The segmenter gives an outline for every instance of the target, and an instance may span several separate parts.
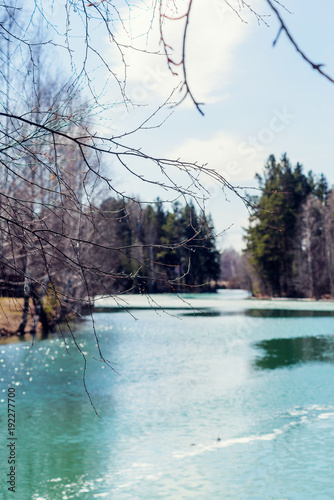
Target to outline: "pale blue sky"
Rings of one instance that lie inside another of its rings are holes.
[[[277,34],[279,25],[273,15],[266,19],[270,26],[258,25],[254,16],[241,12],[248,24],[241,22],[222,0],[194,0],[189,29],[187,59],[189,82],[197,99],[206,103],[203,109],[205,116],[200,115],[189,99],[175,109],[173,114],[162,127],[136,134],[129,142],[160,156],[172,156],[207,164],[223,175],[233,184],[247,186],[254,185],[254,174],[261,171],[268,156],[272,153],[278,158],[286,151],[292,163],[301,162],[305,169],[326,175],[330,184],[334,183],[333,166],[334,140],[333,117],[334,86],[309,67],[296,52],[283,33],[274,49],[272,43]],[[121,106],[107,113],[113,133],[135,126],[161,104],[178,81],[169,74],[163,56],[146,55],[127,51],[128,94],[141,108],[126,112]],[[334,16],[334,2],[327,0],[315,2],[311,0],[283,0],[284,4],[292,13],[279,9],[298,44],[317,63],[325,63],[327,71],[334,76],[334,31],[332,27]],[[242,248],[242,227],[247,225],[247,211],[233,194],[228,194],[228,202],[218,186],[202,178],[204,183],[212,193],[212,199],[207,202],[207,210],[211,212],[218,232],[222,231],[233,224],[220,243],[224,247],[232,245],[238,249]],[[146,32],[151,12],[151,2],[146,2],[147,9],[132,9],[132,17],[126,25],[127,34],[119,32],[120,40],[145,48],[146,37],[141,35]],[[142,184],[111,165],[112,177],[126,193],[140,195],[142,199],[153,199],[158,192],[148,185]],[[116,52],[111,49],[104,38],[97,42],[106,59],[121,77],[123,69]],[[166,26],[167,39],[178,54],[180,24],[173,22]],[[259,14],[270,14],[266,1],[256,0],[250,4]],[[115,84],[110,80],[107,85],[107,98],[111,101],[120,99]],[[158,48],[158,34],[153,31],[149,38],[148,47],[154,51]],[[97,87],[105,84],[107,74],[101,69],[95,73]],[[153,170],[138,166],[139,171],[148,177],[156,175]],[[125,2],[119,1],[121,11],[126,18]],[[238,1],[234,0],[231,5],[238,6]],[[134,2],[142,7],[144,2]]]

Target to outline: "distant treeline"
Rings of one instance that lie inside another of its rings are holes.
[[[223,252],[222,261],[222,269],[223,277],[232,265],[233,271],[230,275],[230,280],[235,285],[251,289],[255,295],[320,298],[326,296],[334,296],[334,192],[328,188],[328,184],[324,175],[317,177],[310,171],[306,176],[300,163],[293,168],[285,154],[278,163],[274,156],[270,156],[266,165],[263,176],[257,175],[261,192],[260,196],[248,197],[253,209],[246,232],[246,249],[242,257],[232,250]]]
[[[86,206],[85,217],[79,216],[73,205],[45,206],[35,217],[33,223],[34,234],[44,230],[44,220],[48,220],[48,241],[44,243],[43,252],[36,251],[37,244],[20,231],[3,233],[7,240],[2,247],[2,257],[0,261],[0,275],[2,294],[22,296],[29,272],[29,286],[36,288],[35,283],[45,283],[45,287],[52,286],[53,293],[66,298],[62,300],[62,309],[66,308],[67,302],[80,301],[82,297],[98,294],[126,292],[137,293],[207,291],[213,290],[220,275],[220,255],[216,248],[216,241],[212,220],[202,212],[198,214],[192,202],[185,206],[176,202],[167,210],[159,199],[154,204],[144,204],[134,201],[126,202],[120,199],[109,198],[97,206]],[[71,265],[74,260],[79,262],[82,270],[81,274]],[[65,232],[71,235],[71,239],[64,237]]]
[[[100,241],[108,247],[94,252],[94,256],[101,262],[101,270],[114,271],[114,278],[107,277],[95,291],[100,293],[104,291],[112,292],[129,290],[142,293],[193,291],[199,292],[213,290],[212,282],[216,282],[220,275],[220,255],[216,248],[216,240],[212,220],[202,212],[198,214],[192,202],[182,207],[177,201],[167,211],[161,201],[143,206],[132,202],[128,203],[110,198],[101,204],[98,214],[96,243]]]

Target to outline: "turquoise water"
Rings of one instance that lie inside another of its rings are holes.
[[[18,343],[0,346],[0,376],[3,393],[0,407],[1,439],[1,498],[22,500],[95,499],[245,499],[334,499],[334,322],[330,312],[318,311],[311,302],[301,306],[292,302],[273,307],[270,313],[257,308],[253,300],[248,307],[237,307],[231,296],[216,296],[213,310],[140,310],[120,314],[99,313],[94,316],[96,330],[104,356],[114,363],[115,373],[99,361],[91,322],[85,321],[75,334],[78,343],[87,356],[86,383],[93,403],[101,418],[96,416],[83,387],[83,359],[74,346],[72,338],[52,338],[32,344]],[[15,497],[6,487],[7,386],[16,388],[17,445],[17,476]],[[200,296],[201,307],[213,298]]]

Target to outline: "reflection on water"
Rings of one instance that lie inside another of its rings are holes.
[[[283,309],[260,309],[254,308],[256,309],[247,309],[245,312],[246,316],[254,317],[273,318],[288,318],[311,317],[330,317],[334,316],[334,311],[310,310]]]
[[[223,311],[211,310],[210,309],[203,311],[199,310],[195,310],[191,312],[183,312],[178,315],[188,317],[194,316],[197,317],[208,317],[229,316],[241,314],[239,312],[227,311]]]
[[[273,369],[308,362],[317,361],[334,362],[334,335],[329,336],[289,338],[265,340],[257,343],[254,346],[263,350],[263,355],[255,360],[255,367],[261,369]]]
[[[246,309],[226,310],[216,310],[208,308],[204,308],[197,308],[189,312],[189,309],[185,312],[180,313],[180,316],[197,316],[210,317],[225,316],[240,315],[240,313],[250,317],[259,318],[291,318],[314,317],[334,317],[334,311],[308,310],[282,309]]]

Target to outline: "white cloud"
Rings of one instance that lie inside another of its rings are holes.
[[[192,8],[188,31],[186,47],[186,66],[190,85],[196,99],[207,103],[214,102],[225,97],[225,89],[233,70],[234,51],[250,32],[251,27],[241,21],[232,9],[228,7],[224,0],[214,0],[210,2],[195,2]],[[166,58],[162,53],[157,12],[152,24],[152,16],[153,8],[149,7],[135,10],[129,15],[125,8],[120,15],[126,20],[118,35],[118,41],[128,45],[134,45],[144,52],[125,48],[127,91],[130,98],[134,102],[147,104],[148,100],[166,98],[173,88],[178,87],[183,75],[173,76],[167,67]],[[182,39],[184,19],[170,21],[165,19],[164,28],[166,42],[171,48],[170,52],[175,63],[182,60]],[[124,73],[124,67],[120,62],[116,72],[119,76]],[[115,65],[115,57],[120,61],[118,52],[113,50],[111,56]],[[239,5],[238,0],[231,0],[231,4]],[[176,4],[184,6],[189,2],[179,2]],[[181,72],[181,67],[174,66],[175,70]],[[184,12],[180,9],[180,14]]]
[[[263,166],[262,154],[257,156],[256,150],[251,148],[242,138],[224,131],[218,131],[213,137],[206,139],[189,138],[180,146],[169,152],[169,156],[195,162],[196,161],[200,164],[207,164],[207,167],[216,171],[232,184],[236,185],[240,183],[249,182],[253,180],[256,172]]]

